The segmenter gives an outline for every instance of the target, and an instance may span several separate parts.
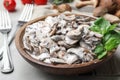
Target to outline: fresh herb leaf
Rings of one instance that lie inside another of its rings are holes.
[[[98,59],[102,59],[106,54],[107,56],[107,52],[110,51],[115,48],[120,44],[120,33],[117,29],[116,31],[117,24],[112,24],[111,26],[110,22],[101,17],[102,18],[98,18],[91,27],[90,30],[97,32],[103,35],[103,37],[101,43],[102,44],[98,44],[95,49],[94,52],[97,56]]]
[[[97,19],[94,23],[95,24],[91,27],[91,31],[92,30],[99,33],[104,35],[105,34],[108,32],[110,26],[111,26],[110,22],[101,17],[102,18]]]
[[[109,26],[109,31],[114,30],[117,26],[117,24],[112,24],[114,25]]]
[[[64,2],[62,1],[64,0],[54,0],[53,3],[58,5]]]
[[[94,52],[97,56],[98,55],[103,51],[104,51],[104,47],[103,44],[98,44],[95,49]]]
[[[89,29],[96,32],[97,32],[101,34],[100,28],[96,25],[94,25]]]
[[[103,43],[105,43],[108,39],[109,41],[109,38],[113,35],[109,33],[107,35],[106,33],[104,37],[103,38]]]
[[[99,33],[104,35],[110,31],[115,29],[117,26],[117,24],[115,24],[111,25],[110,22],[101,17],[102,18],[97,19],[94,23],[94,25],[90,28],[91,30]]]
[[[103,53],[102,51],[100,55],[98,55],[98,59],[101,59],[107,55],[107,51],[104,51]]]
[[[120,43],[120,35],[118,34],[114,34],[106,41],[105,45],[105,49],[108,51],[109,51],[117,47]]]

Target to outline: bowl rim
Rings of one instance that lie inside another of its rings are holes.
[[[47,15],[40,17],[39,17],[28,22],[22,26],[21,27],[18,31],[15,38],[15,44],[17,49],[22,57],[36,64],[40,64],[39,65],[53,68],[67,68],[65,69],[72,68],[70,69],[75,68],[79,68],[88,67],[92,65],[96,66],[94,65],[99,64],[103,62],[108,60],[108,59],[112,57],[113,53],[116,51],[114,50],[110,52],[109,53],[106,57],[100,60],[96,59],[95,60],[84,63],[76,64],[70,64],[72,65],[66,64],[56,64],[58,65],[48,64],[43,62],[39,60],[35,59],[28,54],[22,47],[23,47],[23,42],[21,45],[21,36],[22,38],[24,37],[20,35],[25,33],[22,32],[24,32],[26,27],[29,25],[44,19],[48,16],[56,16],[60,14],[61,13],[57,14],[53,14]],[[94,19],[97,19],[94,17],[83,14],[80,14],[72,13],[70,14],[66,14],[68,15],[72,15],[72,14],[76,15],[80,15],[90,17]]]

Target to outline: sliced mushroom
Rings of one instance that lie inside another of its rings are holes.
[[[41,39],[40,47],[41,46],[42,47],[49,48],[53,46],[56,46],[57,45],[52,39],[48,37],[49,38],[45,38]]]
[[[75,20],[76,16],[75,18],[75,15],[70,15],[68,16],[64,16],[64,19],[68,21],[72,21]]]
[[[87,48],[85,49],[92,50],[91,46],[87,44],[83,41],[80,41],[80,47]]]
[[[63,58],[66,62],[68,64],[72,64],[79,59],[78,58],[76,55],[72,54],[66,54]]]
[[[65,39],[65,43],[68,43],[66,44],[72,45],[76,44],[79,40],[73,40],[66,36]]]
[[[68,51],[66,52],[76,54],[79,58],[81,60],[84,62],[86,62],[90,61],[94,59],[94,56],[91,52],[91,51],[84,48],[83,48],[77,47],[79,48],[72,48],[68,49]]]
[[[75,45],[70,45],[68,44],[64,41],[58,41],[58,45],[60,46],[64,46],[65,48],[69,48],[74,46]]]
[[[65,26],[66,26],[67,22],[68,21],[62,20],[60,20],[57,27],[62,28]]]
[[[49,53],[48,49],[44,47],[39,46],[39,50],[40,54],[43,53]]]
[[[60,51],[57,53],[59,58],[63,58],[65,56],[66,52],[64,51]]]
[[[50,31],[49,35],[51,36],[55,34],[57,30],[57,28],[55,27]]]
[[[90,54],[85,54],[83,59],[81,60],[84,62],[88,62],[94,60],[94,56],[93,56]]]
[[[67,36],[71,39],[75,40],[79,40],[81,37],[81,32],[78,30],[71,30],[73,31],[69,31],[66,35]]]
[[[38,59],[42,61],[48,58],[50,58],[50,55],[47,53],[41,53],[38,57]]]
[[[53,35],[55,36],[51,36],[51,39],[56,42],[59,41],[64,40],[65,37],[62,35]]]
[[[54,64],[60,63],[65,64],[66,63],[63,59],[55,58],[50,58],[50,61]]]
[[[67,50],[67,54],[68,53],[76,54],[81,60],[83,58],[84,54],[85,53],[83,53],[85,49],[83,48],[78,48],[80,47],[76,48],[71,48]]]
[[[50,64],[53,63],[49,60],[51,59],[45,59],[43,62]]]
[[[54,45],[49,48],[50,54],[52,54],[57,51],[61,49],[56,45]]]
[[[30,45],[30,41],[29,38],[24,36],[23,45],[24,43],[24,49],[28,51],[33,51],[33,47]]]
[[[33,46],[33,54],[37,56],[41,54],[39,48],[40,47]]]
[[[45,20],[46,23],[50,24],[50,28],[51,27],[55,24],[58,23],[59,19],[55,18],[51,16],[48,16]]]

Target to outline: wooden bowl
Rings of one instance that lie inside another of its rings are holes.
[[[23,43],[22,41],[25,30],[25,29],[28,25],[32,24],[41,20],[43,20],[48,16],[44,16],[39,18],[38,18],[31,21],[27,23],[19,29],[19,30],[16,35],[15,42],[17,48],[22,57],[31,64],[36,67],[46,72],[56,74],[68,75],[81,73],[85,73],[90,71],[94,69],[99,65],[111,58],[113,54],[115,51],[109,52],[109,53],[104,59],[100,60],[96,59],[92,61],[86,63],[78,64],[74,64],[70,65],[66,64],[59,64],[57,65],[47,64],[38,60],[33,58],[27,53],[26,52],[23,48],[24,46],[23,47]],[[52,16],[56,16],[59,14],[55,14],[53,15],[49,15]],[[80,15],[82,14],[74,14],[76,15]],[[96,19],[92,17],[90,17],[93,19]],[[85,15],[81,15],[83,16],[85,16]]]

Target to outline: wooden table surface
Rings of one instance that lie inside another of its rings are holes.
[[[103,64],[98,67],[92,71],[88,73],[84,74],[73,75],[68,77],[69,76],[61,76],[55,75],[44,73],[38,70],[25,61],[19,54],[15,46],[14,40],[10,46],[10,49],[11,51],[14,64],[15,69],[13,73],[9,74],[4,74],[0,73],[0,80],[62,80],[60,79],[65,80],[78,80],[82,79],[87,80],[120,80],[120,45],[118,48],[116,52],[110,60]],[[17,24],[17,21],[22,10],[21,6],[23,6],[20,1],[21,0],[16,0],[17,3],[16,12],[10,13],[10,14],[14,28]],[[93,9],[92,7],[88,6],[87,7],[80,9],[76,12],[83,12],[92,13]],[[0,0],[0,6],[1,4],[0,10],[3,9],[3,5],[2,4],[3,0]],[[2,38],[1,34],[0,36],[0,40]],[[72,8],[75,10],[77,10],[74,7]],[[2,45],[2,42],[0,42],[0,45]]]

